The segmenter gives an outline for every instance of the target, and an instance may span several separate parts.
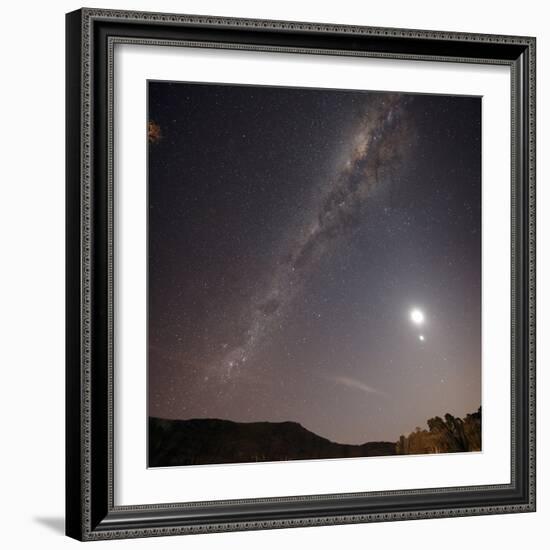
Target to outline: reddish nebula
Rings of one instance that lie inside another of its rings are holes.
[[[157,143],[162,137],[160,126],[154,121],[149,121],[148,124],[147,131],[148,139],[149,143]]]

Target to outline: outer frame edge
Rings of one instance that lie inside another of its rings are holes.
[[[81,14],[79,10],[67,14],[65,23],[66,31],[66,136],[66,245],[66,355],[65,378],[66,391],[65,402],[65,462],[65,481],[66,485],[65,500],[65,531],[67,536],[83,541],[82,520],[83,506],[81,456],[81,421],[80,398],[82,386],[81,353],[81,240],[81,170],[80,131],[81,107],[81,51],[80,47],[81,25]]]
[[[170,23],[209,26],[227,26],[240,29],[252,28],[260,30],[270,30],[328,32],[386,37],[415,38],[477,42],[485,42],[529,46],[535,38],[530,36],[489,34],[435,30],[381,27],[375,26],[360,26],[348,24],[336,24],[316,22],[251,18],[243,18],[228,16],[220,16],[142,11],[93,8],[82,8],[83,16],[92,19],[103,19],[130,22],[138,21],[156,23]]]

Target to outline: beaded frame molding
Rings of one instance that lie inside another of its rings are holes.
[[[66,15],[67,170],[66,174],[67,228],[66,257],[67,272],[66,425],[66,534],[79,540],[93,540],[399,520],[535,511],[536,501],[535,458],[535,38],[278,21],[92,9],[85,8]],[[113,298],[113,52],[116,43],[192,47],[243,49],[258,51],[507,65],[511,71],[511,195],[512,199],[511,294],[511,479],[510,484],[202,502],[185,502],[185,493],[180,503],[121,506],[114,505],[113,430]]]

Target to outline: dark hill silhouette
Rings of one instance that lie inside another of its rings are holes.
[[[338,444],[311,432],[296,422],[261,422],[243,423],[217,419],[170,420],[153,417],[149,417],[149,467],[155,467],[212,464],[313,459],[342,458],[435,453],[469,452],[481,450],[481,409],[461,419],[446,413],[443,419],[437,416],[428,420],[428,430],[417,429],[407,436],[401,436],[399,442],[370,442],[359,445]]]
[[[349,445],[335,443],[311,432],[296,422],[264,422],[242,423],[216,419],[171,420],[149,417],[149,467],[188,465],[312,459],[341,458],[391,455],[397,454],[396,444],[391,442],[372,442],[361,445]]]

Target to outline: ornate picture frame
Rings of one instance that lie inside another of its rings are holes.
[[[536,510],[535,453],[535,38],[277,21],[122,11],[84,8],[67,14],[66,58],[67,76],[66,202],[67,206],[66,277],[66,534],[81,541],[383,521],[524,512]],[[115,121],[114,88],[118,67],[114,62],[114,50],[120,43],[151,47],[188,47],[273,53],[305,54],[343,58],[361,58],[506,67],[510,70],[510,115],[511,149],[510,184],[511,215],[510,258],[511,280],[510,299],[510,483],[348,492],[192,501],[183,492],[179,501],[118,504],[115,497],[116,473],[116,363],[115,256],[118,252],[113,228],[115,224],[116,152],[113,147]]]

